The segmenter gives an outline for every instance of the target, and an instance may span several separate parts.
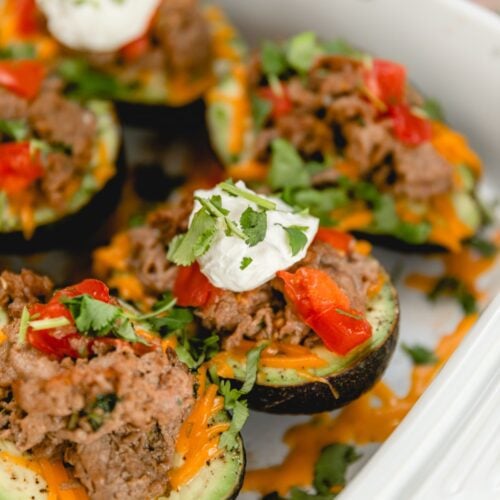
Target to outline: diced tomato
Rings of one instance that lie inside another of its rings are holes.
[[[339,354],[344,355],[357,346],[371,337],[372,329],[370,324],[361,313],[351,308],[349,298],[326,272],[314,268],[302,267],[293,274],[282,270],[276,274],[284,281],[286,295],[291,301],[304,322],[310,326],[323,341],[327,348]]]
[[[396,137],[402,141],[402,142],[411,146],[415,146],[430,140],[432,136],[432,126],[429,120],[416,115],[412,113],[410,108],[407,105],[401,104],[397,106],[391,106],[389,109],[389,114],[393,120],[394,133]]]
[[[75,359],[80,357],[80,354],[72,347],[71,342],[72,339],[81,339],[81,336],[77,333],[70,333],[59,338],[52,335],[51,330],[39,330],[37,331],[29,330],[27,335],[28,341],[33,347],[40,351],[57,358],[61,359],[67,356]]]
[[[38,30],[37,10],[35,0],[16,0],[16,7],[17,17],[16,30],[19,35],[24,36],[29,36],[35,34]]]
[[[109,302],[111,299],[109,289],[102,281],[94,279],[86,279],[78,284],[64,288],[56,292],[51,300],[59,302],[59,298],[64,296],[67,297],[74,297],[86,294],[97,300],[104,302]]]
[[[45,353],[56,357],[59,359],[68,356],[76,359],[82,356],[71,344],[71,340],[78,340],[79,345],[83,346],[87,355],[92,353],[92,346],[95,340],[83,337],[77,331],[75,326],[73,317],[68,309],[61,301],[62,296],[70,298],[85,294],[89,295],[95,299],[105,302],[110,302],[109,288],[102,282],[94,279],[85,279],[80,283],[60,290],[55,293],[48,303],[44,304],[37,303],[29,308],[30,316],[37,320],[44,319],[65,317],[70,321],[70,325],[60,328],[56,335],[55,329],[37,330],[33,330],[29,328],[27,334],[28,342],[35,348]]]
[[[4,191],[10,194],[15,194],[23,191],[37,179],[43,175],[43,169],[40,160],[39,152],[31,152],[29,142],[20,142],[18,143],[10,143],[0,144],[0,190]]]
[[[217,288],[210,283],[206,276],[201,273],[198,263],[195,263],[188,267],[182,266],[179,267],[177,277],[173,289],[173,293],[177,300],[177,304],[182,307],[204,307],[218,292]]]
[[[41,62],[32,60],[4,60],[0,62],[0,85],[13,92],[21,96],[32,100],[38,93],[46,74],[46,70],[44,66]]]
[[[405,67],[397,63],[385,60],[374,59],[371,70],[366,74],[365,82],[369,91],[379,99],[388,105],[394,105],[403,102],[405,94],[406,84],[406,71]]]
[[[121,48],[120,52],[124,59],[128,61],[133,61],[138,59],[146,53],[150,47],[150,43],[148,34],[146,33],[138,38],[128,43],[128,44]]]
[[[259,89],[258,93],[260,97],[270,102],[272,107],[271,110],[271,116],[276,119],[289,113],[292,111],[293,105],[291,100],[289,97],[287,89],[285,85],[281,85],[282,92],[279,94],[275,93],[271,87],[264,87]]]
[[[345,232],[336,229],[330,228],[320,227],[316,234],[315,239],[330,244],[332,247],[345,253],[347,253],[354,239],[351,235]]]

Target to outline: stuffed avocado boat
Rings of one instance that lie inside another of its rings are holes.
[[[214,148],[232,176],[262,182],[294,204],[307,207],[325,223],[359,233],[375,242],[406,250],[459,250],[462,242],[473,236],[482,224],[483,214],[474,189],[481,174],[481,162],[462,136],[445,125],[435,102],[423,98],[408,82],[405,66],[394,62],[375,58],[353,49],[342,41],[320,43],[313,33],[304,32],[282,43],[265,42],[249,61],[243,75],[227,75],[207,94],[208,124]]]
[[[213,332],[220,338],[219,351],[213,352],[208,364],[217,376],[231,381],[236,388],[242,385],[249,368],[249,353],[259,349],[260,357],[252,362],[257,365],[256,384],[248,395],[249,406],[255,409],[279,413],[313,413],[337,408],[356,398],[373,385],[383,372],[395,347],[398,333],[399,306],[396,292],[383,268],[370,254],[370,245],[335,229],[318,227],[318,219],[299,209],[295,209],[276,197],[264,196],[247,189],[242,182],[225,181],[211,190],[195,190],[194,201],[189,198],[157,210],[150,215],[146,224],[115,236],[110,246],[96,250],[94,257],[94,271],[117,289],[120,296],[146,306],[160,294],[171,291],[179,306],[192,309],[198,322],[200,337]]]
[[[120,192],[124,161],[119,155],[120,135],[112,104],[97,100],[81,102],[69,99],[64,93],[60,79],[50,76],[43,64],[33,60],[0,59],[0,252],[34,251],[73,243],[73,235],[81,236],[96,228],[117,203]]]
[[[105,284],[97,280],[89,279],[55,292],[49,278],[24,270],[19,275],[5,271],[0,276],[0,364],[0,497],[7,500],[44,499],[185,499],[198,498],[212,500],[233,498],[239,490],[243,475],[245,459],[241,439],[237,433],[230,434],[231,424],[217,386],[211,383],[202,369],[197,378],[179,360],[167,341],[150,329],[154,322],[170,311],[173,302],[151,314],[141,316],[111,296]]]
[[[26,53],[54,64],[71,87],[73,93],[82,97],[112,99],[120,102],[120,114],[131,120],[142,108],[130,104],[148,105],[150,112],[154,106],[184,106],[198,99],[215,80],[215,72],[224,70],[224,66],[234,59],[240,58],[241,42],[221,11],[213,6],[201,7],[197,0],[127,0],[118,2],[114,0],[102,0],[98,2],[68,2],[64,0],[23,0],[21,9],[16,1],[0,0],[3,35],[0,40],[5,53]]]

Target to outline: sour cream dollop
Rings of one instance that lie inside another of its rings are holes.
[[[264,239],[254,246],[249,246],[246,241],[236,236],[226,234],[226,228],[223,220],[217,220],[217,230],[213,243],[205,254],[197,259],[201,271],[215,287],[237,292],[241,292],[254,289],[275,277],[277,271],[284,270],[303,259],[318,230],[319,220],[312,216],[293,212],[293,208],[276,197],[257,195],[261,198],[275,203],[276,209],[266,210],[267,228]],[[209,199],[215,195],[221,196],[221,206],[230,213],[226,215],[231,221],[239,223],[241,215],[249,206],[256,211],[261,210],[257,204],[241,196],[233,196],[223,190],[219,185],[212,190],[195,190],[195,197]],[[293,255],[288,234],[284,228],[300,227],[308,240],[299,252]],[[251,194],[257,194],[247,188],[240,180],[235,186]],[[195,214],[201,207],[200,202],[196,200],[190,220],[190,224]],[[241,269],[243,262],[251,260],[247,267]]]
[[[82,1],[70,0],[37,0],[38,6],[47,18],[49,30],[54,37],[65,45],[73,49],[100,52],[115,51],[144,34],[161,0],[86,0]]]

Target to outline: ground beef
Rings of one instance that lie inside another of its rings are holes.
[[[45,160],[45,170],[44,175],[40,181],[40,189],[44,199],[57,211],[61,211],[65,208],[67,201],[67,190],[71,181],[77,173],[76,165],[68,155],[58,152],[51,152],[46,155]]]
[[[160,6],[154,28],[154,32],[159,40],[169,66],[174,71],[186,72],[199,71],[207,67],[211,59],[211,39],[208,25],[199,8],[198,0],[164,0]]]
[[[78,165],[86,167],[91,157],[93,144],[96,132],[96,120],[94,114],[75,102],[71,101],[54,91],[43,91],[32,103],[29,110],[30,122],[35,132],[43,139],[53,144],[68,148],[72,159]]]
[[[182,423],[192,408],[193,400],[193,378],[170,349],[165,353],[159,348],[140,355],[127,343],[96,345],[96,357],[74,361],[67,357],[60,361],[50,358],[26,344],[20,345],[17,341],[20,320],[10,315],[10,321],[3,329],[8,339],[0,345],[0,439],[12,440],[22,451],[30,451],[37,457],[63,459],[73,467],[74,476],[85,486],[92,500],[131,498],[154,498],[161,494],[167,486],[167,472],[171,467],[177,437]],[[23,297],[24,302],[31,302],[39,293],[48,291],[44,278],[32,275],[29,281],[25,272],[24,277],[3,273],[2,280],[8,283],[9,297]],[[104,398],[113,401],[108,412],[96,403]]]
[[[13,317],[20,317],[23,307],[32,304],[48,297],[53,289],[53,282],[47,277],[38,275],[29,270],[23,269],[19,275],[8,271],[3,271],[0,275],[0,308],[7,309],[8,314]]]
[[[130,244],[130,253],[128,261],[129,265],[148,292],[155,294],[160,294],[172,289],[177,273],[177,269],[166,258],[166,248],[159,229],[148,226],[144,226],[131,229],[128,233]]]
[[[214,329],[225,336],[226,347],[238,344],[242,338],[253,339],[271,339],[295,344],[304,343],[311,345],[319,342],[319,338],[313,332],[298,316],[292,304],[288,302],[284,295],[282,282],[278,277],[271,281],[252,291],[241,293],[222,291],[206,306],[196,312],[207,329]],[[344,255],[325,243],[315,242],[310,248],[305,258],[292,268],[291,272],[302,266],[306,266],[320,269],[328,273],[347,295],[354,309],[364,312],[370,286],[377,283],[381,269],[377,261],[352,252]]]
[[[411,198],[422,199],[450,190],[452,180],[452,170],[450,165],[439,155],[430,142],[416,147],[405,146],[394,135],[391,121],[385,118],[363,92],[366,68],[361,60],[335,55],[319,57],[306,77],[283,76],[284,89],[294,107],[289,113],[276,117],[270,116],[255,139],[253,152],[254,158],[264,162],[269,160],[271,142],[279,136],[289,140],[305,159],[321,159],[335,154],[343,157],[358,168],[361,177],[374,183],[380,190],[403,194]],[[249,66],[252,91],[258,93],[258,88],[265,83],[260,60],[254,55]],[[423,99],[412,89],[408,89],[407,102],[412,105],[421,104]],[[325,185],[325,179],[319,177],[319,185]]]
[[[26,119],[28,112],[28,102],[27,100],[0,87],[0,119],[5,120],[13,120]]]

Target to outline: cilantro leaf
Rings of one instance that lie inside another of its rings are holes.
[[[322,495],[331,493],[333,487],[346,485],[346,474],[348,466],[359,459],[362,456],[358,454],[353,446],[341,443],[335,443],[326,447],[322,450],[319,458],[315,465],[313,485],[318,493]]]
[[[211,196],[210,201],[223,215],[228,215],[229,211],[223,208],[222,203],[222,199],[220,195],[215,195]]]
[[[197,337],[189,336],[185,330],[180,330],[175,333],[178,343],[175,350],[180,360],[184,363],[191,369],[196,369],[204,362],[212,358],[219,350],[219,337],[215,334],[212,335],[203,339]]]
[[[250,257],[246,256],[247,257],[243,257],[240,264],[240,270],[243,270],[247,268],[253,261],[254,260]]]
[[[423,346],[419,345],[410,346],[403,343],[401,347],[406,354],[410,357],[415,365],[425,365],[434,364],[439,360],[433,351]]]
[[[308,241],[307,234],[306,236],[305,231],[309,229],[307,226],[301,226],[293,225],[288,227],[282,226],[287,233],[289,245],[293,256],[297,255],[306,245]]]
[[[253,125],[256,131],[260,131],[266,122],[270,114],[272,109],[272,105],[270,101],[262,98],[256,95],[251,95],[251,109],[253,121]]]
[[[267,180],[270,186],[273,190],[277,190],[285,188],[289,188],[310,187],[310,175],[306,168],[302,159],[292,144],[284,139],[279,138],[274,140],[271,144],[271,166],[269,171]]]
[[[241,215],[240,220],[240,225],[246,237],[245,242],[251,247],[256,245],[264,240],[267,230],[267,216],[266,212],[258,211],[255,210],[251,207],[249,205]]]
[[[175,264],[183,266],[189,266],[199,257],[203,255],[210,247],[216,235],[216,220],[208,212],[205,208],[201,208],[194,216],[191,224],[188,230],[185,234],[176,236],[171,242],[167,254],[167,258]]]
[[[279,76],[287,70],[287,62],[283,48],[277,43],[270,41],[264,41],[262,45],[260,54],[263,73],[267,76]]]
[[[230,180],[228,180],[219,184],[220,188],[224,191],[234,196],[239,196],[245,199],[254,203],[258,206],[265,210],[272,210],[276,209],[276,203],[261,196],[260,196],[253,192],[248,191],[237,186]]]
[[[457,300],[466,314],[471,314],[477,311],[477,307],[476,298],[462,281],[452,276],[442,276],[436,283],[433,289],[429,292],[427,296],[429,300],[434,301],[443,296],[451,296]]]
[[[498,251],[498,247],[492,242],[482,238],[475,236],[467,241],[468,246],[478,251],[482,256],[487,257],[493,257]]]
[[[28,130],[27,123],[23,120],[0,120],[0,132],[12,138],[16,141],[20,141],[24,139],[28,136]]]
[[[252,390],[257,378],[259,360],[262,352],[267,347],[268,343],[263,343],[253,348],[247,353],[246,360],[246,369],[244,382],[240,389],[231,388],[231,384],[228,380],[220,383],[219,390],[224,399],[224,406],[226,410],[231,411],[232,415],[232,420],[229,429],[222,434],[220,441],[220,446],[230,450],[237,446],[237,437],[244,425],[249,415],[247,402],[241,398],[246,395]]]
[[[289,41],[286,52],[286,58],[289,65],[295,70],[300,73],[305,73],[310,70],[316,58],[322,53],[322,49],[317,40],[316,34],[312,32],[304,32],[295,36]]]
[[[441,106],[438,101],[434,99],[429,98],[425,100],[422,109],[429,119],[440,121],[444,121],[444,114]]]
[[[120,307],[94,299],[90,295],[84,294],[73,298],[62,297],[61,301],[69,310],[73,317],[78,331],[85,336],[98,337],[112,335],[130,342],[136,342],[146,344],[148,343],[136,334],[135,330],[129,319]]]
[[[0,59],[36,59],[36,49],[34,45],[30,43],[14,43],[0,48]]]
[[[363,54],[354,48],[346,41],[342,39],[337,39],[322,43],[323,48],[327,54],[336,55],[342,55],[350,57],[356,57],[358,58],[363,56]]]

